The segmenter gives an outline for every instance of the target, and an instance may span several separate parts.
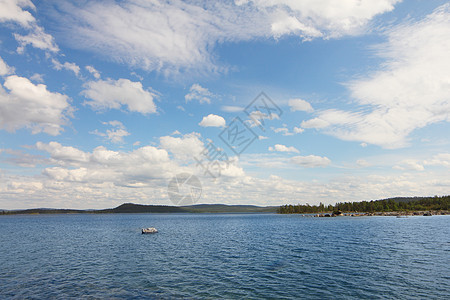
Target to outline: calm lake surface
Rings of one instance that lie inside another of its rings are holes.
[[[0,216],[0,298],[149,298],[156,299],[179,298],[315,298],[363,299],[407,298],[450,299],[450,216],[396,218],[392,217],[358,217],[316,218],[293,215],[259,214],[123,214],[93,215],[81,214],[77,215],[44,215]],[[157,227],[160,233],[142,236],[140,229],[144,227]]]

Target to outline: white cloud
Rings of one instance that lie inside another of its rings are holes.
[[[284,145],[278,144],[277,144],[273,147],[269,147],[268,150],[274,152],[272,151],[283,152],[288,152],[299,153],[299,150],[292,146],[289,147]]]
[[[4,76],[10,74],[14,72],[14,69],[7,65],[1,57],[0,58],[0,76]]]
[[[244,109],[243,107],[237,106],[222,106],[221,109],[222,111],[232,113],[242,112]]]
[[[167,196],[167,184],[172,176],[181,172],[194,172],[192,168],[181,166],[170,159],[167,150],[149,146],[142,147],[130,152],[113,151],[101,146],[90,152],[81,151],[81,155],[70,149],[65,149],[60,153],[75,152],[65,160],[60,159],[53,148],[61,152],[60,147],[71,147],[48,143],[40,146],[48,147],[51,164],[43,170],[42,175],[24,176],[0,173],[0,207],[7,209],[38,207],[97,208],[113,207],[125,202],[172,205]],[[230,168],[229,173],[240,176],[222,176],[213,181],[201,172],[195,173],[201,181],[203,189],[201,203],[280,205],[288,203],[297,204],[300,199],[308,199],[309,204],[328,203],[380,199],[394,196],[441,195],[447,194],[450,187],[448,172],[439,173],[427,172],[407,172],[381,176],[376,174],[352,176],[341,175],[325,180],[289,180],[279,176],[270,176],[266,178],[259,178],[246,175],[238,170]],[[267,164],[274,160],[266,159]],[[271,153],[266,157],[274,157]],[[236,160],[232,164],[238,166]]]
[[[289,14],[279,11],[277,16],[275,16],[275,19],[271,25],[271,30],[274,37],[278,38],[284,35],[294,34],[302,36],[306,40],[323,36],[323,35],[320,31],[313,27],[307,26],[299,21],[296,17],[287,15]]]
[[[110,182],[118,186],[131,184],[157,178],[169,178],[172,173],[178,169],[177,165],[170,161],[169,155],[166,150],[148,146],[139,148],[130,152],[121,152],[109,150],[102,146],[97,147],[90,153],[68,146],[63,146],[55,141],[48,144],[38,142],[37,147],[38,149],[49,153],[51,158],[57,166],[46,168],[43,172],[43,174],[53,180],[67,182],[89,182],[90,184]]]
[[[367,167],[371,165],[371,164],[364,159],[358,159],[356,162],[356,164],[360,167]]]
[[[84,102],[95,110],[114,109],[120,109],[125,105],[130,112],[138,112],[143,114],[156,113],[156,107],[153,100],[157,96],[153,91],[145,90],[140,82],[133,82],[127,79],[112,80],[108,80],[90,81],[85,84],[85,88],[82,92],[83,95],[92,100]]]
[[[126,129],[124,125],[119,121],[114,120],[116,121],[103,122],[104,125],[109,125],[115,128],[111,129],[107,129],[106,132],[99,132],[97,129],[89,133],[104,137],[108,140],[113,143],[124,143],[124,142],[123,138],[130,135],[130,134]]]
[[[43,75],[41,74],[36,73],[34,74],[29,78],[32,80],[39,83],[43,83],[44,81]]]
[[[64,62],[64,64],[62,64],[56,59],[52,59],[52,62],[56,70],[61,70],[63,69],[71,71],[77,76],[79,76],[80,68],[79,66],[74,63]]]
[[[198,84],[193,84],[190,88],[189,93],[185,95],[185,98],[186,102],[197,100],[200,104],[206,103],[210,104],[211,102],[211,98],[215,96],[215,95],[208,90],[209,89],[203,87]]]
[[[290,110],[293,111],[298,111],[313,112],[314,110],[310,104],[310,103],[304,100],[300,99],[291,99],[290,101],[289,99],[288,105],[290,106]]]
[[[303,128],[295,127],[294,126],[293,132],[296,134],[303,133],[304,131],[304,129]]]
[[[101,75],[100,77],[100,72],[96,70],[93,66],[87,65],[89,66],[85,66],[86,70],[93,75],[95,79],[100,79]]]
[[[26,35],[14,34],[15,38],[20,45],[17,49],[17,53],[23,53],[27,45],[30,45],[36,48],[43,50],[47,50],[51,52],[58,52],[59,48],[54,41],[54,38],[50,35],[44,32],[43,28],[39,26],[34,26],[33,31]]]
[[[424,169],[423,165],[420,163],[414,160],[408,159],[404,160],[403,160],[393,167],[394,169],[403,170],[408,170],[423,171]]]
[[[160,137],[160,144],[162,148],[168,151],[173,154],[175,158],[181,161],[187,162],[193,160],[194,156],[198,156],[204,149],[204,145],[200,138],[200,134],[194,132],[189,134],[186,134],[180,137],[166,136]]]
[[[352,35],[361,32],[371,19],[377,15],[393,10],[395,5],[400,0],[385,0],[381,1],[361,0],[353,0],[342,2],[338,2],[331,0],[320,1],[310,0],[299,1],[287,0],[254,0],[252,1],[235,1],[241,4],[252,2],[257,7],[262,10],[271,12],[270,17],[272,33],[276,36],[287,34],[295,34],[308,39],[321,36],[328,37],[337,37],[348,34]]]
[[[89,161],[89,155],[86,153],[76,148],[69,146],[64,146],[57,142],[51,142],[47,144],[41,142],[37,142],[35,147],[39,150],[49,152],[51,159],[52,159],[59,164],[65,165],[66,164],[74,164],[85,163]]]
[[[324,167],[328,166],[331,162],[327,157],[322,157],[313,155],[309,155],[307,156],[296,156],[291,158],[291,162],[295,164],[299,165],[303,167],[310,168],[320,167]]]
[[[361,1],[351,0],[343,3],[332,0],[322,1],[309,0],[305,1],[261,1],[211,2],[206,0],[191,2],[174,0],[169,2],[144,1],[92,2],[81,4],[64,2],[55,8],[55,14],[63,14],[58,20],[63,31],[62,38],[73,47],[85,49],[99,53],[119,62],[148,70],[156,70],[168,74],[186,70],[205,70],[214,72],[226,69],[217,66],[213,52],[216,45],[225,42],[247,41],[257,38],[279,38],[286,35],[296,35],[305,40],[319,37],[330,38],[361,33],[376,15],[391,11],[398,0]]]
[[[251,127],[261,126],[265,126],[265,121],[263,120],[270,120],[279,119],[279,115],[276,113],[271,113],[269,114],[265,112],[263,112],[259,110],[254,110],[248,115],[249,119],[243,121]]]
[[[48,91],[46,85],[40,84],[35,85],[26,78],[13,75],[6,78],[4,85],[10,92],[5,91],[0,84],[0,128],[10,131],[14,131],[21,128],[30,128],[33,134],[43,132],[52,135],[58,135],[64,129],[61,127],[68,123],[67,118],[70,117],[73,109],[69,104],[69,98],[65,95]]]
[[[270,128],[276,133],[282,133],[284,136],[288,136],[293,134],[291,133],[290,133],[288,128],[286,127],[282,127],[280,128]]]
[[[276,133],[282,133],[283,136],[291,136],[295,134],[301,133],[305,130],[304,129],[296,127],[294,127],[292,133],[287,127],[283,127],[277,128],[271,127],[272,130]],[[283,124],[283,126],[288,126],[285,124]]]
[[[23,8],[29,8],[33,10],[36,9],[32,2],[28,0],[6,0],[0,1],[0,22],[15,22],[28,29],[35,21],[35,19],[32,14]]]
[[[449,94],[450,68],[450,21],[450,3],[440,7],[421,21],[402,24],[386,31],[387,42],[377,47],[378,55],[386,60],[382,69],[365,78],[348,83],[352,95],[360,106],[355,112],[336,110],[331,110],[320,112],[318,118],[305,122],[302,127],[326,128],[325,132],[344,140],[358,141],[377,145],[387,148],[399,148],[409,145],[409,136],[414,130],[437,122],[450,121],[450,98]]]
[[[208,114],[210,115],[203,117],[202,121],[199,124],[200,126],[205,127],[225,127],[226,123],[225,119],[223,117],[216,115],[212,114]]]
[[[313,118],[313,119],[302,121],[301,126],[301,127],[309,129],[310,128],[314,128],[318,129],[327,127],[328,125],[329,127],[329,122],[319,118]]]
[[[36,48],[53,52],[58,52],[59,50],[52,36],[44,32],[43,28],[37,24],[35,17],[28,11],[23,9],[29,8],[32,10],[36,10],[36,8],[32,2],[28,0],[4,0],[0,2],[0,23],[5,22],[13,22],[18,24],[30,32],[26,35],[21,35],[14,32],[14,36],[20,46],[16,49],[18,53],[23,53],[27,45],[29,44]]]
[[[433,159],[423,161],[426,166],[427,165],[439,166],[450,167],[450,153],[441,153],[436,155],[431,158]]]

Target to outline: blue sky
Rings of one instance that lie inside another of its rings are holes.
[[[212,2],[207,1],[53,1],[5,0],[0,3],[0,209],[39,207],[92,208],[112,207],[125,202],[171,205],[166,187],[173,176],[182,173],[195,174],[202,184],[202,195],[197,203],[215,203],[269,205],[369,200],[389,197],[441,195],[449,193],[450,133],[450,4],[445,1],[312,1],[268,0]],[[242,151],[227,138],[236,117],[243,121],[240,128],[256,139]],[[272,114],[246,107],[253,101],[260,103],[260,92],[265,93],[280,110]]]

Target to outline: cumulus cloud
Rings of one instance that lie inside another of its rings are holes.
[[[403,170],[409,170],[422,171],[424,170],[424,166],[420,163],[417,161],[409,159],[405,159],[407,160],[403,160],[393,167],[394,169]]]
[[[63,126],[68,124],[68,117],[71,117],[73,109],[69,103],[69,98],[65,95],[48,91],[46,85],[42,84],[34,84],[26,78],[13,75],[6,78],[3,86],[10,91],[5,91],[0,84],[0,128],[12,132],[21,128],[29,128],[35,134],[42,132],[52,135],[59,135],[63,130]]]
[[[362,33],[375,16],[392,10],[398,0],[363,1],[353,0],[342,3],[331,0],[323,1],[292,1],[288,0],[274,1],[228,1],[224,2],[196,1],[175,1],[170,2],[138,1],[123,1],[119,2],[99,1],[80,4],[54,1],[56,22],[64,22],[60,27],[63,31],[61,38],[72,46],[100,53],[113,60],[148,70],[156,70],[168,74],[191,69],[216,72],[225,69],[217,66],[213,52],[216,45],[225,42],[247,41],[256,38],[279,38],[286,35],[295,35],[304,41],[316,38],[331,38]]]
[[[41,151],[48,152],[51,164],[43,170],[42,175],[24,176],[0,173],[0,207],[10,209],[37,207],[92,208],[113,207],[125,202],[131,202],[147,204],[172,204],[167,196],[167,184],[172,176],[181,172],[189,172],[193,173],[193,169],[181,166],[170,159],[167,150],[149,146],[142,147],[130,152],[113,151],[101,146],[89,152],[73,153],[67,160],[60,157],[66,152],[73,152],[73,149],[59,149],[63,147],[71,147],[50,143],[43,143]],[[270,176],[266,178],[252,177],[236,171],[232,172],[241,176],[222,176],[213,181],[201,173],[195,173],[202,182],[202,203],[248,204],[265,205],[280,205],[288,203],[296,204],[301,199],[307,199],[310,204],[379,199],[400,195],[406,196],[444,194],[448,193],[450,182],[446,173],[441,174],[426,172],[407,172],[381,176],[376,174],[352,176],[342,175],[325,180],[289,180],[279,176]]]
[[[4,76],[10,74],[14,72],[14,69],[6,64],[2,58],[0,56],[0,76]]]
[[[281,144],[277,144],[273,147],[269,146],[268,150],[274,152],[272,151],[281,152],[290,152],[299,153],[299,150],[292,146],[289,147]]]
[[[409,136],[414,130],[437,122],[450,121],[450,100],[449,96],[450,66],[450,39],[450,4],[445,4],[420,21],[408,23],[396,26],[386,31],[387,42],[377,47],[378,55],[385,60],[383,68],[367,77],[347,83],[353,97],[360,106],[353,111],[333,110],[326,110],[319,113],[317,118],[303,122],[301,127],[308,128],[322,128],[327,133],[344,140],[357,141],[378,145],[387,148],[398,148],[407,146],[409,142]]]
[[[47,144],[43,143],[39,143],[36,145],[38,149],[49,153],[51,158],[57,166],[45,168],[43,174],[52,179],[57,181],[98,183],[107,182],[111,182],[118,185],[125,184],[130,184],[156,178],[168,178],[172,173],[178,169],[177,165],[171,161],[166,150],[150,146],[145,146],[129,152],[122,152],[109,150],[103,146],[96,147],[91,153],[82,151],[73,147],[63,146],[55,141]]]
[[[208,114],[210,115],[203,117],[202,121],[199,124],[200,126],[205,127],[225,127],[226,123],[225,119],[223,117],[216,115],[212,114]]]
[[[429,160],[425,160],[424,163],[426,165],[439,166],[450,167],[450,153],[441,153],[434,156],[430,159]]]
[[[296,156],[291,158],[291,162],[300,166],[308,168],[323,167],[324,167],[328,166],[331,162],[327,157],[323,157],[314,155],[309,155],[307,156]]]
[[[35,147],[39,150],[44,151],[49,153],[51,158],[57,163],[62,165],[66,165],[66,164],[70,165],[74,164],[76,165],[80,163],[85,163],[89,161],[89,155],[86,153],[76,148],[69,146],[64,146],[57,142],[52,142],[48,143],[37,142]]]
[[[293,132],[296,134],[303,133],[304,131],[304,129],[303,128],[295,127],[294,126]]]
[[[291,99],[290,101],[289,99],[288,105],[290,106],[290,110],[293,111],[298,111],[313,112],[314,110],[310,104],[310,103],[304,100],[300,99]]]
[[[124,125],[119,121],[115,120],[116,121],[103,122],[104,125],[109,125],[113,127],[112,129],[107,129],[106,132],[101,132],[97,130],[97,129],[89,133],[104,137],[108,140],[113,143],[124,143],[124,139],[123,138],[130,135],[130,134],[126,129]]]
[[[85,97],[91,100],[84,102],[95,110],[116,109],[120,109],[125,105],[130,112],[138,112],[144,114],[156,113],[156,106],[154,103],[154,99],[156,95],[152,90],[145,90],[140,82],[133,82],[127,79],[123,79],[115,80],[109,79],[107,80],[90,81],[85,84],[82,93]]]
[[[215,96],[215,95],[208,90],[209,89],[203,87],[198,84],[193,84],[190,88],[189,93],[185,95],[185,98],[186,102],[197,100],[200,104],[206,103],[210,104],[211,102],[211,98]]]
[[[105,201],[108,194],[112,193],[120,199],[116,201],[125,201],[120,194],[127,195],[137,202],[142,202],[150,198],[158,202],[167,197],[167,182],[174,175],[183,172],[189,172],[203,178],[205,186],[211,178],[204,176],[204,170],[198,167],[194,159],[204,148],[198,133],[192,133],[178,137],[166,136],[160,138],[160,147],[144,146],[131,151],[116,151],[110,150],[103,146],[96,147],[90,153],[71,146],[64,146],[57,142],[44,143],[39,141],[36,145],[36,149],[48,153],[49,157],[45,163],[46,167],[42,171],[42,175],[39,179],[40,186],[46,190],[38,189],[48,196],[53,193],[58,194],[62,192],[66,194],[72,193],[77,194],[83,187],[83,193],[89,194],[93,197],[97,197],[101,201]],[[236,158],[232,158],[222,172],[221,181],[233,180],[246,176]],[[8,182],[9,191],[17,192],[28,185],[29,180],[22,178],[22,180],[16,180],[17,184],[12,188]],[[28,192],[34,195],[44,195],[29,188]],[[3,178],[0,182],[0,189],[4,188]],[[43,161],[41,156],[38,161]],[[114,125],[118,122],[110,122]],[[140,196],[135,198],[136,193]]]
[[[36,9],[33,3],[29,0],[9,0],[5,1],[0,1],[0,22],[14,22],[19,24],[24,27],[29,28],[35,21],[34,16],[28,11],[23,9],[28,8],[34,10]]]
[[[174,155],[174,159],[175,158],[181,161],[192,161],[193,157],[199,155],[204,149],[204,145],[200,138],[200,134],[195,132],[192,133],[186,134],[180,137],[166,136],[160,137],[160,146]]]

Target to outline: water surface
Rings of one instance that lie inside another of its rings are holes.
[[[336,298],[345,299],[362,298],[367,299],[406,298],[450,299],[450,216],[396,218],[392,217],[359,217],[313,218],[294,215],[258,214],[114,214],[102,215],[80,214],[76,215],[42,215],[0,216],[0,298],[153,298],[157,299],[176,298]],[[153,235],[141,235],[140,228],[155,226],[160,232]]]

